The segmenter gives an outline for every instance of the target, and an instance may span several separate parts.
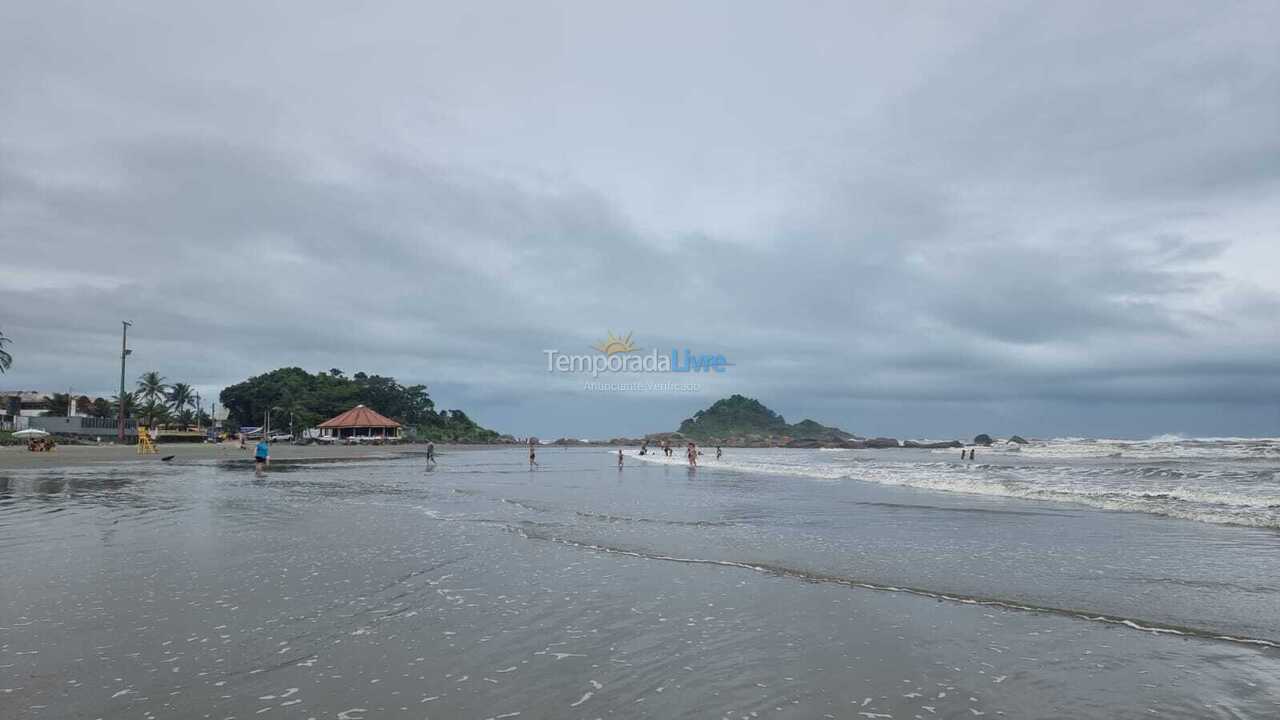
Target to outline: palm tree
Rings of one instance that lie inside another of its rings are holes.
[[[181,430],[185,430],[191,425],[195,423],[195,415],[191,409],[186,408],[177,413],[176,420]]]
[[[4,336],[3,332],[0,332],[0,374],[8,370],[12,363],[12,355],[2,349],[4,345],[11,342],[10,338]]]
[[[170,388],[168,395],[168,399],[174,410],[179,412],[193,403],[194,397],[194,391],[187,383],[175,383]]]
[[[164,383],[165,378],[156,371],[152,370],[141,375],[137,384],[140,399],[147,401],[163,401],[166,397],[169,386]]]
[[[127,418],[133,415],[137,405],[137,393],[125,392],[123,398],[123,416]],[[118,394],[112,397],[112,405],[117,417],[121,416],[121,398]]]
[[[138,415],[140,420],[145,422],[148,427],[156,427],[166,423],[171,417],[168,406],[161,402],[154,400],[147,400],[138,410]]]

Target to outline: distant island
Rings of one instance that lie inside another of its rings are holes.
[[[651,433],[644,438],[650,442],[683,442],[691,440],[701,444],[712,444],[734,447],[846,448],[851,449],[904,447],[911,448],[942,448],[963,446],[959,441],[932,442],[912,441],[899,442],[896,438],[875,437],[865,438],[836,427],[827,426],[809,418],[790,425],[782,416],[755,399],[736,394],[718,401],[683,421],[676,432]]]

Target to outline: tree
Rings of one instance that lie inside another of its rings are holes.
[[[166,399],[169,386],[165,384],[165,378],[156,371],[153,370],[142,374],[137,383],[139,399],[143,401],[162,401]]]
[[[123,403],[121,401],[121,396],[117,395],[113,396],[112,401],[112,408],[116,417],[120,417],[121,413],[121,406],[123,405],[123,416],[128,418],[133,416],[137,405],[137,393],[125,392],[123,398]]]
[[[3,348],[5,344],[11,343],[11,339],[3,335],[3,332],[0,332],[0,373],[3,373],[11,367],[12,361],[12,355],[4,350]]]
[[[185,430],[195,423],[195,413],[189,408],[185,408],[177,413],[176,420],[181,430]]]
[[[358,372],[348,378],[336,367],[327,372],[309,373],[299,367],[278,369],[225,388],[218,398],[230,415],[244,425],[255,426],[262,424],[264,415],[274,408],[272,425],[278,428],[292,412],[295,428],[307,428],[361,404],[411,427],[435,429],[422,435],[438,439],[461,437],[480,441],[498,434],[480,427],[459,411],[437,413],[425,384],[403,386],[395,378]]]
[[[109,418],[114,416],[113,411],[113,406],[111,402],[104,398],[99,397],[94,399],[92,405],[91,416],[97,418]]]
[[[48,402],[48,414],[52,416],[67,416],[70,405],[72,401],[70,394],[60,393],[53,393]]]
[[[186,428],[181,419],[188,406],[193,404],[194,400],[194,393],[191,387],[185,383],[174,383],[168,394],[168,399],[174,411],[178,417],[180,426],[185,430]]]
[[[137,413],[140,422],[150,427],[155,427],[159,425],[166,424],[172,418],[168,407],[165,403],[152,399],[148,399],[138,408]]]

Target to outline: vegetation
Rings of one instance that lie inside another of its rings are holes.
[[[235,425],[260,426],[269,412],[273,428],[287,426],[291,415],[295,428],[312,427],[357,405],[362,404],[413,429],[419,438],[443,441],[472,442],[492,442],[498,438],[498,433],[481,427],[459,410],[436,411],[425,385],[402,385],[394,378],[357,372],[349,378],[338,368],[312,374],[298,367],[278,369],[228,387],[221,392],[219,400],[228,410]]]
[[[168,395],[168,399],[174,414],[174,418],[181,429],[185,430],[194,423],[194,414],[191,409],[195,404],[195,394],[191,386],[185,383],[176,383],[171,386]]]
[[[11,339],[7,337],[0,331],[0,374],[6,371],[11,367],[12,361],[12,355],[8,352],[4,350],[4,345],[11,343]]]
[[[114,406],[112,402],[104,398],[95,398],[92,402],[89,413],[91,417],[100,418],[110,418],[116,416],[113,409]]]
[[[123,414],[125,418],[133,417],[138,403],[136,393],[125,392],[123,396],[123,403],[120,395],[113,396],[111,403],[111,412],[113,417],[119,417],[121,408],[123,405]]]
[[[137,383],[138,393],[138,397],[142,402],[153,401],[159,401],[165,398],[167,395],[169,387],[165,382],[165,378],[156,371],[149,371],[141,375]]]
[[[720,400],[681,423],[679,433],[700,441],[738,437],[745,438],[779,438],[783,437],[824,440],[842,440],[852,438],[851,434],[837,428],[825,426],[812,420],[807,419],[790,426],[783,417],[756,400],[737,394]]]
[[[48,402],[48,414],[55,416],[64,416],[69,415],[69,408],[73,400],[71,395],[64,393],[52,393]]]

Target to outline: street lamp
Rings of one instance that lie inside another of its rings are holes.
[[[123,444],[125,440],[125,376],[126,358],[132,352],[127,347],[127,329],[132,323],[128,321],[122,321],[122,343],[121,360],[120,389],[118,397],[118,442]]]

